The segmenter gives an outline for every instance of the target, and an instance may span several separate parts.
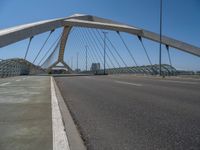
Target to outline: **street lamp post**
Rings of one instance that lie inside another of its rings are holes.
[[[79,53],[77,51],[77,73],[78,71],[78,66],[79,68],[78,64],[79,66],[78,61]]]
[[[161,61],[162,57],[162,0],[160,0],[160,41],[159,54],[159,75],[162,76],[162,67],[161,69],[162,65],[161,67],[162,63],[162,59]]]
[[[103,32],[104,36],[104,76],[106,73],[106,36],[108,32]]]
[[[88,46],[87,45],[85,46],[86,52],[86,72],[87,70],[87,65],[88,61],[87,63],[88,59],[87,61],[88,53]]]
[[[71,58],[71,69],[73,69],[73,55]]]

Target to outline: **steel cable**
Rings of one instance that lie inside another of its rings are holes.
[[[34,64],[40,54],[42,50],[46,44],[51,35],[54,31],[55,30],[51,30],[47,38],[40,49],[33,62],[33,64]]]
[[[33,37],[34,36],[30,37],[28,45],[26,51],[24,58],[26,60],[27,55],[30,47],[31,42],[33,38]]]
[[[48,54],[50,51],[56,44],[60,39],[62,34],[61,33],[58,37],[53,43],[50,47],[42,58],[39,62],[38,65],[42,64],[41,63]]]
[[[117,32],[122,42],[126,48],[128,52],[136,66],[138,66],[136,61],[130,50],[124,40],[120,33],[121,32]]]

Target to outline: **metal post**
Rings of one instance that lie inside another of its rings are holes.
[[[77,51],[77,73],[78,71],[78,61],[79,53]]]
[[[87,45],[85,46],[86,50],[86,72],[87,70],[87,65],[88,61],[87,63],[88,59],[87,61],[88,53],[88,46]]]
[[[104,76],[106,73],[106,34],[109,32],[103,32],[104,36]]]
[[[73,71],[73,55],[71,58],[71,68]]]
[[[161,61],[162,57],[162,0],[160,0],[160,41],[159,54],[159,73],[161,77],[162,75],[162,71],[161,66],[162,68],[161,64],[162,66],[162,59]]]

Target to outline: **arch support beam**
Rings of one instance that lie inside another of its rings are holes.
[[[54,29],[58,28],[63,26],[63,22],[65,19],[66,18],[62,18],[60,19],[56,19],[41,21],[33,23],[22,25],[6,29],[2,30],[0,30],[0,48],[8,45],[19,41],[36,35],[42,33],[53,30]]]
[[[105,19],[105,20],[97,18],[93,18],[93,21],[90,21],[82,19],[77,19],[73,18],[71,19],[66,19],[64,22],[65,25],[82,27],[95,28],[97,28],[111,30],[117,31],[124,32],[142,37],[156,42],[160,42],[160,35],[156,33],[151,32],[146,30],[137,28],[135,27],[117,23],[109,21]],[[184,42],[171,38],[166,36],[162,36],[162,44],[167,45],[174,48],[200,57],[200,48]],[[98,21],[100,20],[101,22]]]
[[[67,39],[68,41],[68,37],[72,27],[70,26],[65,26],[63,30],[63,32],[61,38],[60,48],[59,53],[58,61],[63,61],[64,59],[64,55]]]
[[[71,73],[73,73],[73,70],[68,66],[70,65],[68,65],[63,61],[56,61],[56,62],[52,64],[52,65],[48,67],[48,70],[53,69],[51,68],[56,67],[56,65],[60,63],[63,64],[64,67]]]
[[[45,61],[42,66],[42,67],[46,68],[50,68],[49,69],[56,66],[58,63],[62,63],[63,64],[65,68],[67,68],[69,72],[73,72],[73,71],[64,61],[64,55],[67,39],[68,41],[68,37],[72,27],[68,26],[65,26],[63,30],[61,38],[58,43],[54,50],[50,55]]]
[[[63,60],[65,45],[70,31],[73,26],[85,27],[96,28],[125,32],[139,36],[156,42],[160,42],[159,39],[159,34],[155,33],[149,31],[124,24],[110,20],[94,16],[89,15],[85,15],[77,14],[79,15],[74,15],[66,18],[62,18],[50,20],[47,20],[34,23],[27,24],[15,27],[2,30],[0,30],[0,48],[2,47],[16,42],[33,36],[38,34],[52,30],[60,27],[64,27],[64,31],[62,37],[59,54],[58,60],[61,61]],[[200,48],[184,42],[169,37],[163,36],[162,37],[162,44],[168,45],[169,46],[180,50],[200,57]]]

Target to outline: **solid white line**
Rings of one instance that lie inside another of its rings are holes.
[[[0,84],[0,86],[4,86],[10,84],[10,82],[8,82]]]
[[[55,89],[52,77],[51,78],[51,97],[52,113],[52,122],[53,138],[53,150],[70,150],[68,140],[66,134],[64,130],[64,125],[63,125],[61,113],[58,105],[58,101],[56,96]]]
[[[141,84],[132,83],[121,81],[114,81],[117,83],[130,85],[137,86],[141,87],[143,85]]]

